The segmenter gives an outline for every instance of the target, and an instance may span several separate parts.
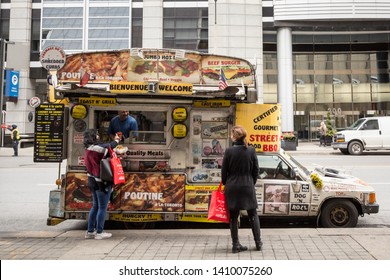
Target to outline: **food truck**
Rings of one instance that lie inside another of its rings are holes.
[[[207,219],[209,197],[212,191],[217,189],[221,179],[221,166],[224,152],[231,143],[229,133],[232,126],[240,124],[247,128],[249,143],[256,148],[261,169],[256,187],[259,206],[258,215],[302,217],[318,217],[324,226],[355,226],[359,214],[379,212],[374,190],[363,182],[334,170],[326,169],[314,171],[317,177],[324,186],[317,188],[309,172],[280,148],[281,127],[280,118],[280,104],[256,104],[257,96],[255,69],[249,61],[233,57],[170,49],[129,49],[114,51],[67,54],[65,66],[51,73],[52,89],[57,102],[41,104],[36,110],[34,156],[35,162],[65,162],[66,171],[60,170],[56,189],[50,191],[48,225],[54,225],[68,219],[86,219],[91,205],[91,197],[84,162],[83,132],[87,129],[97,129],[103,142],[110,141],[107,130],[111,120],[120,111],[126,111],[137,120],[138,131],[132,131],[128,137],[114,149],[122,164],[125,174],[125,183],[114,186],[107,213],[107,220],[122,222],[129,227],[145,226],[164,221],[191,222],[212,222]]]

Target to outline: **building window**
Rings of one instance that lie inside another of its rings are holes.
[[[204,52],[208,52],[208,8],[164,8],[163,33],[163,48],[172,48],[194,50]]]
[[[42,17],[42,39],[41,48],[43,49],[51,45],[55,45],[60,46],[64,49],[69,50],[82,50],[83,46],[82,42],[83,36],[83,8],[77,7],[64,7],[58,8],[44,7]]]
[[[10,10],[8,9],[1,9],[0,12],[0,38],[2,38],[8,40],[9,38],[10,17]]]
[[[31,55],[30,60],[33,61],[39,61],[40,49],[40,38],[41,20],[40,22],[41,16],[41,10],[39,9],[33,9],[32,12],[31,36]]]
[[[64,3],[60,6],[50,0],[46,0],[42,9],[42,35],[40,48],[43,49],[50,45],[56,45],[62,47],[65,51],[74,52],[88,50],[108,50],[129,48],[131,20],[130,6],[128,1],[118,0],[113,3],[108,4],[100,0],[92,0],[85,2],[79,0],[71,1],[55,1]],[[142,28],[142,24],[136,21],[135,25]],[[141,38],[142,44],[142,36],[137,35],[137,39]],[[142,20],[142,8],[141,10],[141,22]]]
[[[90,50],[104,50],[128,48],[129,46],[129,7],[92,7],[89,9],[88,48]]]
[[[132,34],[131,32],[132,46],[130,47],[137,48],[142,48],[142,39],[143,39],[142,35],[143,21],[142,23],[143,15],[143,9],[141,8],[133,8],[132,11]]]

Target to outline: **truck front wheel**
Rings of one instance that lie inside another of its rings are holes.
[[[361,155],[363,151],[363,146],[360,142],[356,141],[351,142],[348,146],[348,150],[349,154],[354,155]]]
[[[340,227],[355,227],[357,223],[358,219],[358,211],[355,206],[351,201],[344,199],[335,199],[326,203],[322,208],[320,219],[321,223],[323,227],[333,228]]]

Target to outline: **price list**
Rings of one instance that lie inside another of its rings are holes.
[[[63,157],[63,146],[64,104],[42,104],[36,108],[35,115],[35,130],[34,153],[34,162],[61,162]]]

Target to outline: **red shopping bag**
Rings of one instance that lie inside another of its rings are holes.
[[[113,181],[114,185],[125,183],[125,177],[123,168],[120,160],[117,156],[115,152],[111,147],[110,145],[108,148],[110,155],[110,163],[113,175]]]
[[[217,191],[213,191],[211,195],[208,214],[208,220],[221,221],[219,222],[229,223],[229,212],[227,208],[224,192],[222,190],[222,182],[221,182]]]

